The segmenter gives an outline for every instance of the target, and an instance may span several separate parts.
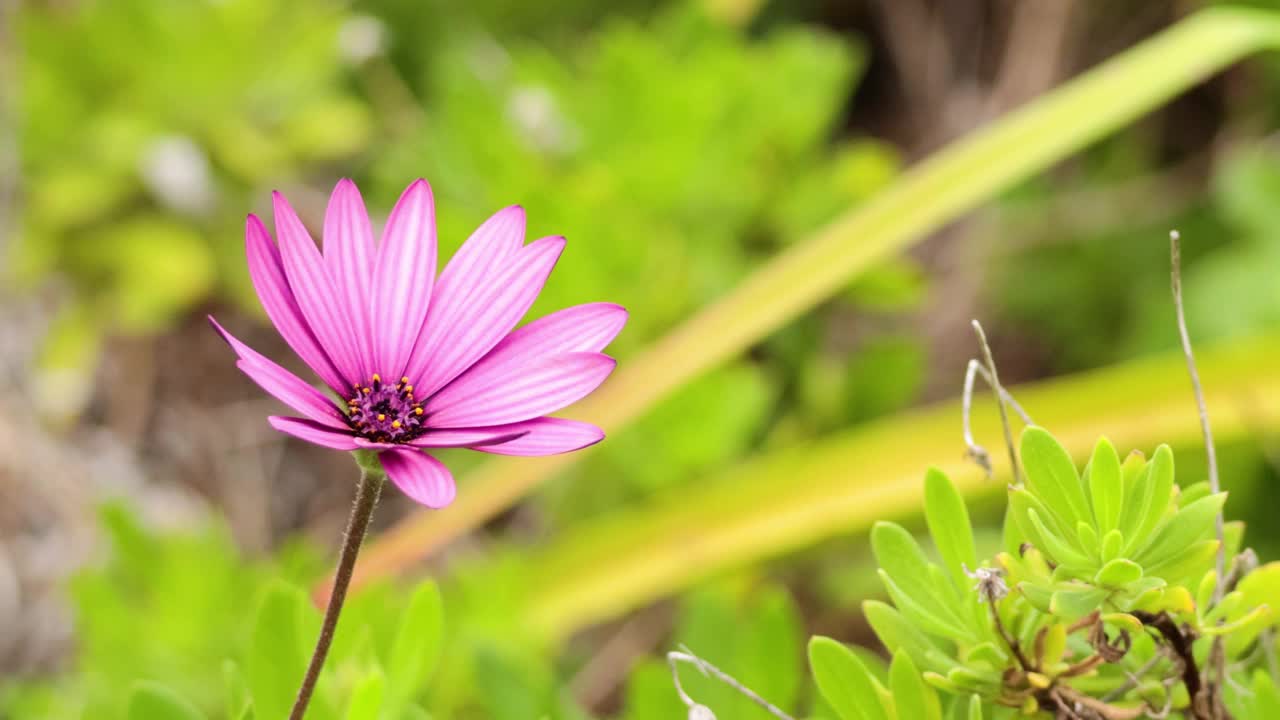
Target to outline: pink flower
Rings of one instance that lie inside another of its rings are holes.
[[[257,216],[247,216],[246,245],[249,273],[266,313],[289,346],[342,400],[340,404],[232,336],[210,316],[210,321],[239,357],[237,366],[266,391],[291,407],[303,417],[271,416],[273,428],[320,446],[346,451],[375,450],[387,475],[408,497],[435,509],[449,504],[456,494],[452,474],[428,450],[455,446],[506,455],[547,455],[577,450],[601,441],[604,432],[591,424],[546,416],[586,396],[602,383],[617,363],[601,351],[620,331],[628,316],[622,306],[606,303],[583,304],[559,311],[512,331],[537,296],[566,244],[562,237],[546,237],[524,245],[525,215],[519,206],[504,208],[478,227],[437,277],[437,248],[433,196],[427,181],[418,179],[400,196],[376,245],[361,195],[349,179],[337,183],[323,221],[323,254],[281,194],[273,194],[278,249]]]

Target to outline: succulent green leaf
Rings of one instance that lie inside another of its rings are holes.
[[[1235,620],[1220,624],[1212,623],[1207,624],[1200,628],[1201,632],[1206,636],[1241,634],[1252,636],[1271,623],[1275,616],[1270,606],[1263,605],[1254,608]]]
[[[904,650],[898,650],[894,654],[889,673],[889,682],[895,705],[897,718],[918,718],[922,720],[942,720],[941,704],[933,687],[925,683],[918,668],[912,660],[910,654]]]
[[[880,568],[877,572],[895,606],[907,619],[925,631],[936,635],[953,639],[972,639],[972,633],[957,619],[935,615],[931,610],[897,585],[889,574]]]
[[[1048,668],[1060,662],[1066,650],[1067,638],[1067,629],[1065,623],[1053,623],[1046,629],[1042,648],[1038,660],[1038,666]]]
[[[930,468],[925,475],[925,515],[931,536],[944,561],[946,568],[958,588],[964,588],[970,585],[962,567],[974,568],[978,565],[973,533],[967,508],[961,495],[949,478],[939,470]]]
[[[820,693],[841,720],[890,720],[880,701],[879,684],[858,656],[845,645],[827,637],[816,636],[809,642],[808,655],[811,669]]]
[[[1042,501],[1072,533],[1080,520],[1092,523],[1093,519],[1079,476],[1069,454],[1049,432],[1037,426],[1026,427],[1021,435],[1020,452],[1025,469],[1027,488]]]
[[[968,709],[967,720],[983,720],[982,699],[977,695],[971,695],[968,704]]]
[[[227,715],[230,720],[242,720],[250,716],[252,711],[252,701],[247,683],[238,665],[233,660],[226,660],[223,665],[223,673],[225,690]]]
[[[1119,557],[1123,549],[1124,539],[1122,534],[1119,529],[1112,529],[1105,534],[1101,540],[1100,555],[1100,559],[1104,564]]]
[[[378,720],[382,707],[387,688],[387,677],[380,671],[376,670],[365,675],[356,682],[352,690],[346,713],[345,720]]]
[[[1143,564],[1155,565],[1176,556],[1182,551],[1193,544],[1204,539],[1210,533],[1226,499],[1226,493],[1221,493],[1200,499],[1181,509],[1173,516],[1167,519],[1147,545],[1135,556],[1135,560]]]
[[[909,651],[919,667],[945,674],[959,663],[940,649],[937,645],[906,619],[893,607],[875,600],[868,600],[863,603],[863,612],[876,635],[886,648],[903,649]]]
[[[1033,508],[1028,508],[1028,517],[1038,536],[1044,544],[1040,549],[1051,559],[1060,564],[1078,567],[1088,567],[1091,563],[1090,558],[1072,546],[1068,541],[1052,531],[1046,526],[1039,513]]]
[[[1119,526],[1124,496],[1124,486],[1120,461],[1115,448],[1106,438],[1100,438],[1096,444],[1089,465],[1088,479],[1091,503],[1099,532],[1104,536]]]
[[[1186,487],[1182,487],[1177,496],[1177,505],[1180,509],[1194,502],[1211,494],[1211,487],[1207,481],[1202,481]]]
[[[963,656],[966,665],[973,666],[984,664],[994,668],[1002,668],[1009,657],[1007,652],[992,641],[983,641],[968,648]]]
[[[1202,614],[1208,611],[1213,593],[1217,586],[1218,580],[1216,569],[1212,569],[1205,573],[1197,587],[1196,591],[1195,600],[1197,610]]]
[[[1001,674],[994,670],[979,671],[968,666],[956,666],[944,678],[953,686],[969,692],[985,692],[992,693],[997,692],[1001,684]]]
[[[425,683],[436,666],[443,644],[443,605],[438,587],[431,581],[426,581],[417,586],[401,619],[386,667],[389,706],[394,709],[411,698]]]
[[[1144,573],[1142,567],[1134,562],[1123,558],[1119,558],[1109,562],[1100,569],[1094,578],[1095,584],[1109,588],[1118,589],[1142,579]]]
[[[1131,554],[1148,543],[1151,533],[1157,528],[1169,507],[1174,481],[1174,464],[1172,452],[1167,445],[1161,445],[1156,451],[1149,463],[1146,475],[1134,488],[1137,498],[1131,525],[1126,524],[1122,529],[1128,541],[1125,552]],[[1130,517],[1126,506],[1125,519]]]
[[[127,715],[128,720],[206,720],[205,716],[194,706],[168,687],[152,682],[144,681],[135,684],[129,699]]]
[[[1265,670],[1259,669],[1254,673],[1251,684],[1252,694],[1249,718],[1280,718],[1280,689],[1270,676]]]
[[[872,550],[882,570],[881,578],[891,578],[897,589],[906,594],[920,607],[946,624],[958,628],[964,628],[964,623],[956,612],[961,597],[958,588],[947,583],[939,584],[928,560],[923,551],[910,533],[894,523],[880,522],[873,527],[871,535]]]
[[[1053,596],[1053,590],[1049,587],[1039,583],[1029,582],[1022,582],[1017,585],[1018,589],[1033,607],[1042,612],[1051,613],[1051,604]]]
[[[1096,610],[1107,594],[1106,590],[1082,584],[1078,587],[1064,588],[1056,590],[1053,594],[1050,603],[1050,609],[1053,614],[1065,620],[1074,620],[1082,617]]]
[[[246,671],[254,702],[255,716],[262,719],[287,717],[293,702],[296,690],[302,679],[307,660],[302,630],[303,614],[309,611],[314,612],[302,590],[281,582],[276,582],[268,588],[259,606],[256,619],[250,635]]]
[[[1193,544],[1174,555],[1158,563],[1147,563],[1144,567],[1147,575],[1162,578],[1172,584],[1190,578],[1194,581],[1199,579],[1205,571],[1213,566],[1219,544],[1217,540],[1204,540]]]
[[[1093,525],[1084,521],[1080,521],[1077,525],[1076,530],[1076,535],[1078,539],[1078,545],[1085,555],[1096,559],[1100,554],[1100,539]]]

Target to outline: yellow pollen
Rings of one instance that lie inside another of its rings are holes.
[[[414,411],[415,415],[419,415],[419,416],[423,414],[423,408],[419,407],[418,407],[414,409]]]
[[[363,393],[367,395],[371,393],[371,388],[369,387],[365,387],[361,389]]]
[[[381,378],[379,374],[375,373],[374,373],[371,378],[373,382],[381,382]]]
[[[378,421],[385,421],[387,415],[380,413],[377,416]]]
[[[402,425],[401,421],[397,420],[396,420],[392,422],[392,427],[398,429],[402,426]]]
[[[407,384],[409,383],[409,379],[406,375],[400,379],[401,384]]]
[[[405,391],[411,394],[412,394],[413,390],[414,389],[412,385],[406,385],[404,389],[405,389]]]

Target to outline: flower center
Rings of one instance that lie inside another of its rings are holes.
[[[347,400],[348,421],[358,434],[374,442],[397,443],[407,442],[425,433],[425,414],[420,402],[415,400],[413,386],[409,384],[408,378],[404,377],[394,386],[384,383],[378,374],[373,374],[369,384],[358,388],[355,395]]]

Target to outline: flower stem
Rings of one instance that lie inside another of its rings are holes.
[[[360,463],[361,473],[352,510],[346,529],[344,543],[337,566],[333,588],[329,598],[318,641],[288,720],[302,720],[306,711],[328,653],[353,573],[355,563],[384,481],[384,476],[380,469]]]

